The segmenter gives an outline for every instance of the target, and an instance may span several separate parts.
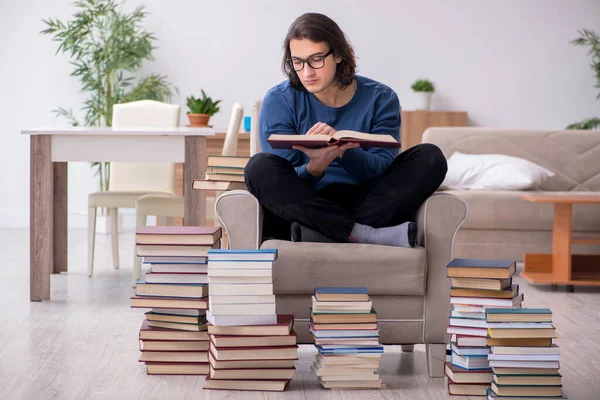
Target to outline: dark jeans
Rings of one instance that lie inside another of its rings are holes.
[[[253,156],[245,168],[245,179],[248,190],[257,198],[264,210],[263,237],[290,240],[290,226],[292,221],[315,230],[338,242],[347,242],[355,222],[377,228],[397,225],[411,220],[422,203],[439,188],[445,177],[447,170],[446,160],[440,149],[432,144],[420,144],[400,153],[382,174],[358,185],[344,184],[332,184],[320,190],[298,176],[288,160],[270,153],[259,153]]]

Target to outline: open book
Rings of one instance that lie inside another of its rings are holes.
[[[298,145],[310,148],[316,148],[325,147],[329,145],[353,142],[359,143],[361,147],[367,148],[372,147],[395,148],[400,148],[401,144],[396,139],[390,135],[374,134],[365,133],[347,130],[339,130],[333,136],[325,135],[294,135],[272,134],[267,140],[273,149],[290,149],[294,145]]]

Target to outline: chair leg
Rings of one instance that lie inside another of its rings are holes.
[[[444,367],[446,356],[446,344],[426,344],[426,353],[428,373],[430,377],[434,378],[443,377],[444,375]]]
[[[136,287],[136,283],[141,279],[142,258],[137,256],[135,245],[135,240],[134,243],[134,260],[132,276],[132,287]],[[138,229],[146,225],[146,215],[138,215],[136,212],[136,233]]]
[[[109,208],[110,227],[111,243],[112,251],[113,265],[115,269],[119,269],[120,265],[119,264],[119,258],[118,235],[118,208]]]
[[[401,350],[404,352],[413,352],[414,348],[414,345],[408,345],[404,344],[406,345],[401,345]]]
[[[95,245],[96,218],[97,211],[97,207],[89,207],[88,210],[88,275],[90,278],[93,274],[94,255]]]

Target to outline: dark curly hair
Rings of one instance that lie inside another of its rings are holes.
[[[297,75],[296,71],[291,67],[287,61],[291,56],[289,44],[292,39],[308,39],[314,42],[326,42],[335,56],[341,58],[341,62],[337,64],[335,79],[338,83],[341,89],[343,89],[350,85],[355,77],[356,63],[354,51],[346,36],[337,24],[330,18],[322,14],[316,13],[306,13],[296,19],[292,24],[289,29],[283,45],[284,53],[282,63],[282,70],[288,77],[293,88],[306,91]]]

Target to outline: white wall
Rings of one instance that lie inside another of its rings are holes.
[[[593,29],[600,33],[600,3],[596,0],[458,1],[310,0],[291,2],[274,0],[199,1],[129,0],[126,8],[145,3],[150,14],[145,25],[159,38],[155,62],[146,64],[143,73],[165,73],[180,90],[180,96],[173,101],[184,106],[186,96],[199,93],[202,87],[212,96],[223,99],[223,111],[213,118],[215,126],[226,126],[229,109],[234,101],[240,101],[248,112],[253,100],[262,96],[266,90],[284,78],[280,71],[281,45],[289,24],[303,12],[322,12],[333,18],[349,36],[358,56],[359,73],[384,82],[397,91],[404,109],[411,109],[410,83],[421,76],[434,81],[438,89],[433,105],[434,109],[467,110],[473,125],[560,129],[569,123],[600,113],[586,49],[568,44],[580,28]],[[57,106],[78,109],[84,99],[77,79],[69,76],[72,69],[65,55],[54,55],[57,44],[39,33],[44,27],[40,19],[51,17],[68,19],[73,12],[71,1],[24,0],[18,1],[0,1],[0,159],[0,226],[26,227],[29,222],[29,155],[28,138],[19,135],[22,128],[63,124],[49,111]],[[71,226],[85,226],[86,194],[97,187],[87,164],[71,164],[69,172],[69,211]]]

